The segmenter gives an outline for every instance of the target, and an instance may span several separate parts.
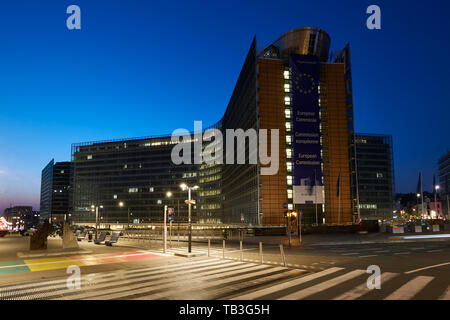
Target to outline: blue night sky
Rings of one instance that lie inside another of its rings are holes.
[[[0,211],[11,204],[39,206],[41,169],[54,157],[56,162],[70,160],[70,143],[114,138],[135,137],[170,133],[177,128],[193,129],[193,120],[202,120],[205,126],[215,123],[223,115],[254,34],[261,47],[269,44],[285,32],[297,27],[312,26],[326,30],[332,38],[331,49],[336,50],[351,42],[356,132],[393,134],[396,192],[415,192],[419,169],[423,171],[425,189],[431,190],[433,172],[437,171],[437,161],[449,147],[449,104],[450,92],[447,78],[450,73],[449,54],[450,6],[447,1],[257,1],[154,1],[131,0],[114,1],[74,0],[41,1],[3,0],[0,5]],[[372,4],[380,5],[382,14],[382,30],[369,31],[366,27],[366,8]],[[66,8],[72,3],[81,7],[82,29],[71,31],[66,28]]]

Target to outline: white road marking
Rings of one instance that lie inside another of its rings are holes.
[[[345,256],[348,255],[356,255],[360,253],[354,252],[350,253],[346,253],[340,254]]]
[[[364,282],[364,283],[347,292],[344,293],[332,299],[335,300],[354,300],[358,298],[371,291],[367,286],[367,282]],[[395,273],[385,272],[381,274],[381,287],[386,282],[394,277],[398,275],[398,273]]]
[[[242,281],[241,285],[247,281],[245,280],[251,277],[260,276],[256,281],[260,281],[264,279],[264,281],[269,281],[280,278],[282,276],[288,275],[292,275],[298,272],[293,270],[288,270],[284,268],[280,267],[276,267],[271,270],[266,270],[262,271],[224,279],[215,281],[208,281],[206,285],[204,283],[200,284],[200,285],[182,288],[175,288],[172,290],[145,296],[134,299],[135,300],[148,300],[161,299],[165,297],[174,297],[184,292],[195,291],[193,292],[199,291],[205,288],[217,286],[222,285],[226,286],[227,283],[238,281]],[[264,276],[264,275],[275,271],[283,271],[283,274],[279,274]],[[182,298],[182,300],[191,299],[191,297]],[[253,280],[248,280],[249,283]],[[221,289],[215,290],[216,292]]]
[[[151,277],[140,278],[137,283],[127,285],[130,281],[126,281],[121,287],[101,290],[98,290],[100,286],[94,286],[88,291],[75,295],[63,297],[63,299],[69,300],[90,299],[113,299],[117,297],[131,295],[135,293],[139,289],[145,289],[145,292],[163,288],[168,288],[182,285],[191,281],[205,281],[209,279],[218,278],[243,272],[243,270],[251,272],[268,267],[261,265],[255,266],[251,263],[249,268],[243,269],[244,264],[236,266],[237,263],[233,263],[235,266],[227,268],[225,266],[222,272],[211,274],[206,268],[198,270],[192,270],[191,272],[181,275],[174,271],[173,277],[162,279],[160,275]],[[103,287],[107,287],[109,285],[103,285]],[[118,283],[114,283],[116,286]]]
[[[363,258],[372,257],[379,256],[377,255],[366,255],[364,256],[359,256],[359,258]]]
[[[407,274],[413,273],[424,270],[438,267],[448,265],[450,264],[450,262],[445,262],[447,263],[436,264],[438,265],[433,265],[417,269],[408,271],[404,273]]]
[[[408,300],[412,298],[420,291],[430,282],[434,279],[434,277],[422,276],[418,276],[411,280],[388,296],[383,300]]]
[[[344,269],[342,268],[333,267],[329,269],[312,274],[304,276],[300,278],[292,280],[282,283],[266,288],[255,291],[250,293],[235,297],[231,300],[253,300],[260,297],[270,294],[298,285],[305,283],[330,274]]]
[[[129,278],[137,274],[137,275],[146,276],[142,279],[152,279],[161,277],[161,270],[168,273],[173,272],[178,272],[181,270],[190,269],[197,271],[198,270],[202,271],[218,267],[221,263],[217,261],[199,264],[191,264],[184,266],[177,265],[169,267],[170,266],[158,267],[131,273],[123,272],[116,272],[107,277],[101,274],[97,275],[93,274],[81,278],[82,284],[82,290],[91,290],[94,288],[101,288],[110,286],[112,280],[116,280],[115,284],[125,284],[136,280]],[[46,287],[34,289],[32,294],[29,293],[30,287],[17,290],[14,290],[14,295],[21,295],[26,294],[25,299],[33,299],[41,297],[42,295],[41,291],[46,289]],[[46,293],[45,296],[52,296],[60,294],[73,293],[73,289],[68,289],[66,279],[64,279],[64,282],[54,286],[51,292]],[[95,281],[94,284],[89,284],[90,276],[94,276]],[[227,266],[239,264],[242,265],[242,263],[233,263],[231,264],[227,263]]]
[[[443,295],[439,297],[439,300],[450,300],[450,285],[446,290]]]
[[[307,288],[293,293],[279,298],[276,300],[299,300],[309,296],[323,291],[329,289],[329,288],[340,284],[344,282],[359,276],[365,273],[365,270],[355,270],[340,276],[332,279]]]

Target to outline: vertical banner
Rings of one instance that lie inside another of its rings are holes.
[[[291,104],[293,119],[293,182],[294,204],[320,203],[324,203],[323,195],[322,174],[322,163],[320,137],[320,119],[319,94],[318,89],[320,73],[320,67],[318,57],[302,55],[290,55],[291,83],[291,91],[292,95]]]

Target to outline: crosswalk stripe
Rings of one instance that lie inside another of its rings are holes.
[[[365,270],[353,270],[353,271],[332,279],[307,288],[290,294],[279,298],[276,300],[299,300],[316,293],[318,293],[349,280],[359,276],[365,273]]]
[[[212,261],[209,262],[184,266],[183,265],[179,265],[164,269],[162,267],[152,268],[138,272],[127,273],[123,272],[110,273],[106,275],[99,275],[91,274],[82,278],[82,287],[93,288],[89,285],[90,277],[94,276],[98,286],[106,283],[106,285],[110,285],[111,281],[117,280],[121,281],[124,278],[129,278],[135,276],[147,276],[154,275],[159,276],[162,271],[166,273],[175,272],[182,270],[190,269],[197,270],[197,268],[216,268],[224,264],[220,261]],[[64,293],[73,292],[73,289],[68,289],[67,287],[66,280],[65,280],[57,285],[52,286],[52,291],[46,296],[51,296]],[[31,288],[15,290],[11,293],[15,296],[22,294],[26,294],[28,299],[33,299],[34,295],[30,295],[30,291],[42,294],[39,292],[48,290],[48,286],[40,289]]]
[[[271,281],[280,280],[291,277],[297,276],[301,273],[306,272],[305,270],[286,270],[284,272],[263,277],[238,283],[230,286],[224,287],[207,292],[207,296],[201,297],[204,292],[199,290],[200,294],[200,297],[195,299],[204,300],[209,299],[209,297],[213,297],[213,298],[226,295],[229,296],[232,292],[236,292],[243,289],[249,288],[250,286],[263,285]],[[220,298],[223,299],[229,299],[227,298]]]
[[[125,287],[119,287],[117,286],[124,286],[128,287],[134,285],[138,286],[144,282],[151,281],[157,281],[161,282],[166,281],[171,281],[171,274],[178,272],[178,269],[173,271],[167,272],[162,276],[160,273],[151,275],[153,273],[144,274],[144,277],[140,277],[137,279],[125,278],[115,282],[109,281],[103,281],[102,283],[94,284],[77,291],[69,289],[62,290],[58,292],[49,293],[50,299],[54,300],[63,299],[77,300],[94,295],[100,295],[109,290],[114,291],[121,290]],[[187,270],[189,272],[182,277],[190,277],[190,279],[194,278],[191,272],[195,272],[195,277],[201,274],[215,272],[211,269],[223,268],[236,269],[243,268],[241,264],[237,263],[229,263],[225,265],[209,265],[209,266]],[[119,288],[110,288],[112,285]],[[58,295],[63,297],[54,297]],[[101,293],[96,291],[101,290]]]
[[[63,283],[64,285],[66,282],[66,278],[59,280],[55,280],[35,282],[25,283],[17,285],[9,285],[0,287],[0,292],[3,290],[17,290],[38,287],[49,285],[55,285]],[[211,261],[211,262],[215,261],[217,262],[222,260],[217,259],[205,259],[199,260],[180,263],[159,266],[155,267],[147,268],[142,268],[122,271],[128,274],[142,272],[140,271],[157,270],[163,269],[165,270],[168,268],[174,268],[186,265],[193,265],[203,263],[206,261]],[[117,272],[113,272],[109,273],[101,274],[106,277],[114,274]]]
[[[199,280],[203,282],[205,281],[241,273],[245,270],[247,278],[249,272],[256,271],[263,268],[267,268],[266,266],[256,265],[252,265],[244,269],[236,267],[226,269],[222,272],[210,275],[206,273],[198,273],[186,275],[182,277],[174,277],[168,280],[157,281],[150,283],[142,283],[137,285],[127,286],[125,290],[121,288],[102,291],[101,295],[87,296],[83,299],[94,300],[106,300],[122,298],[128,296],[138,294],[143,294],[151,291],[165,289],[164,294],[166,294],[166,290],[175,287],[179,287],[181,282],[184,280],[190,280],[189,284]],[[201,286],[208,285],[212,282],[207,282],[202,284]],[[183,289],[177,288],[177,292]],[[244,266],[246,264],[239,263]]]
[[[450,286],[449,286],[444,293],[445,294],[442,294],[439,298],[439,300],[450,300]]]
[[[370,292],[370,290],[367,286],[367,282],[364,282],[364,283],[347,292],[344,293],[332,299],[335,300],[353,300],[358,298],[369,292]],[[385,272],[381,274],[381,284],[383,287],[383,284],[398,275],[398,273],[395,273]]]
[[[232,300],[251,300],[270,294],[292,287],[298,285],[302,284],[306,282],[311,281],[338,271],[343,270],[343,268],[333,267],[334,268],[327,269],[323,271],[304,276],[300,278],[262,289],[246,294],[242,295],[232,298]]]
[[[135,300],[150,300],[159,299],[173,295],[180,294],[178,293],[189,291],[194,291],[197,289],[203,289],[214,286],[219,285],[224,285],[231,282],[238,281],[244,281],[249,278],[258,276],[262,276],[265,274],[272,273],[278,271],[290,271],[283,267],[275,267],[267,270],[263,270],[258,272],[254,272],[250,274],[246,274],[239,276],[232,277],[221,280],[212,281],[207,283],[183,289],[177,288],[173,290],[169,291],[165,291],[162,293],[158,293],[141,297],[134,299]]]
[[[434,277],[424,276],[418,276],[413,279],[409,281],[401,287],[385,298],[385,300],[407,300],[412,298],[420,291],[430,282],[434,279]]]

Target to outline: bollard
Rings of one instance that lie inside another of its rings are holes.
[[[286,261],[284,251],[283,245],[281,243],[280,246],[280,250],[282,262],[283,266],[286,267]]]
[[[260,263],[263,264],[263,255],[262,242],[259,242],[259,249]]]
[[[244,242],[240,241],[240,260],[243,261],[243,243]]]
[[[223,240],[223,256],[222,254],[224,260],[225,256],[225,240]]]
[[[208,257],[210,257],[210,239],[208,239]]]

